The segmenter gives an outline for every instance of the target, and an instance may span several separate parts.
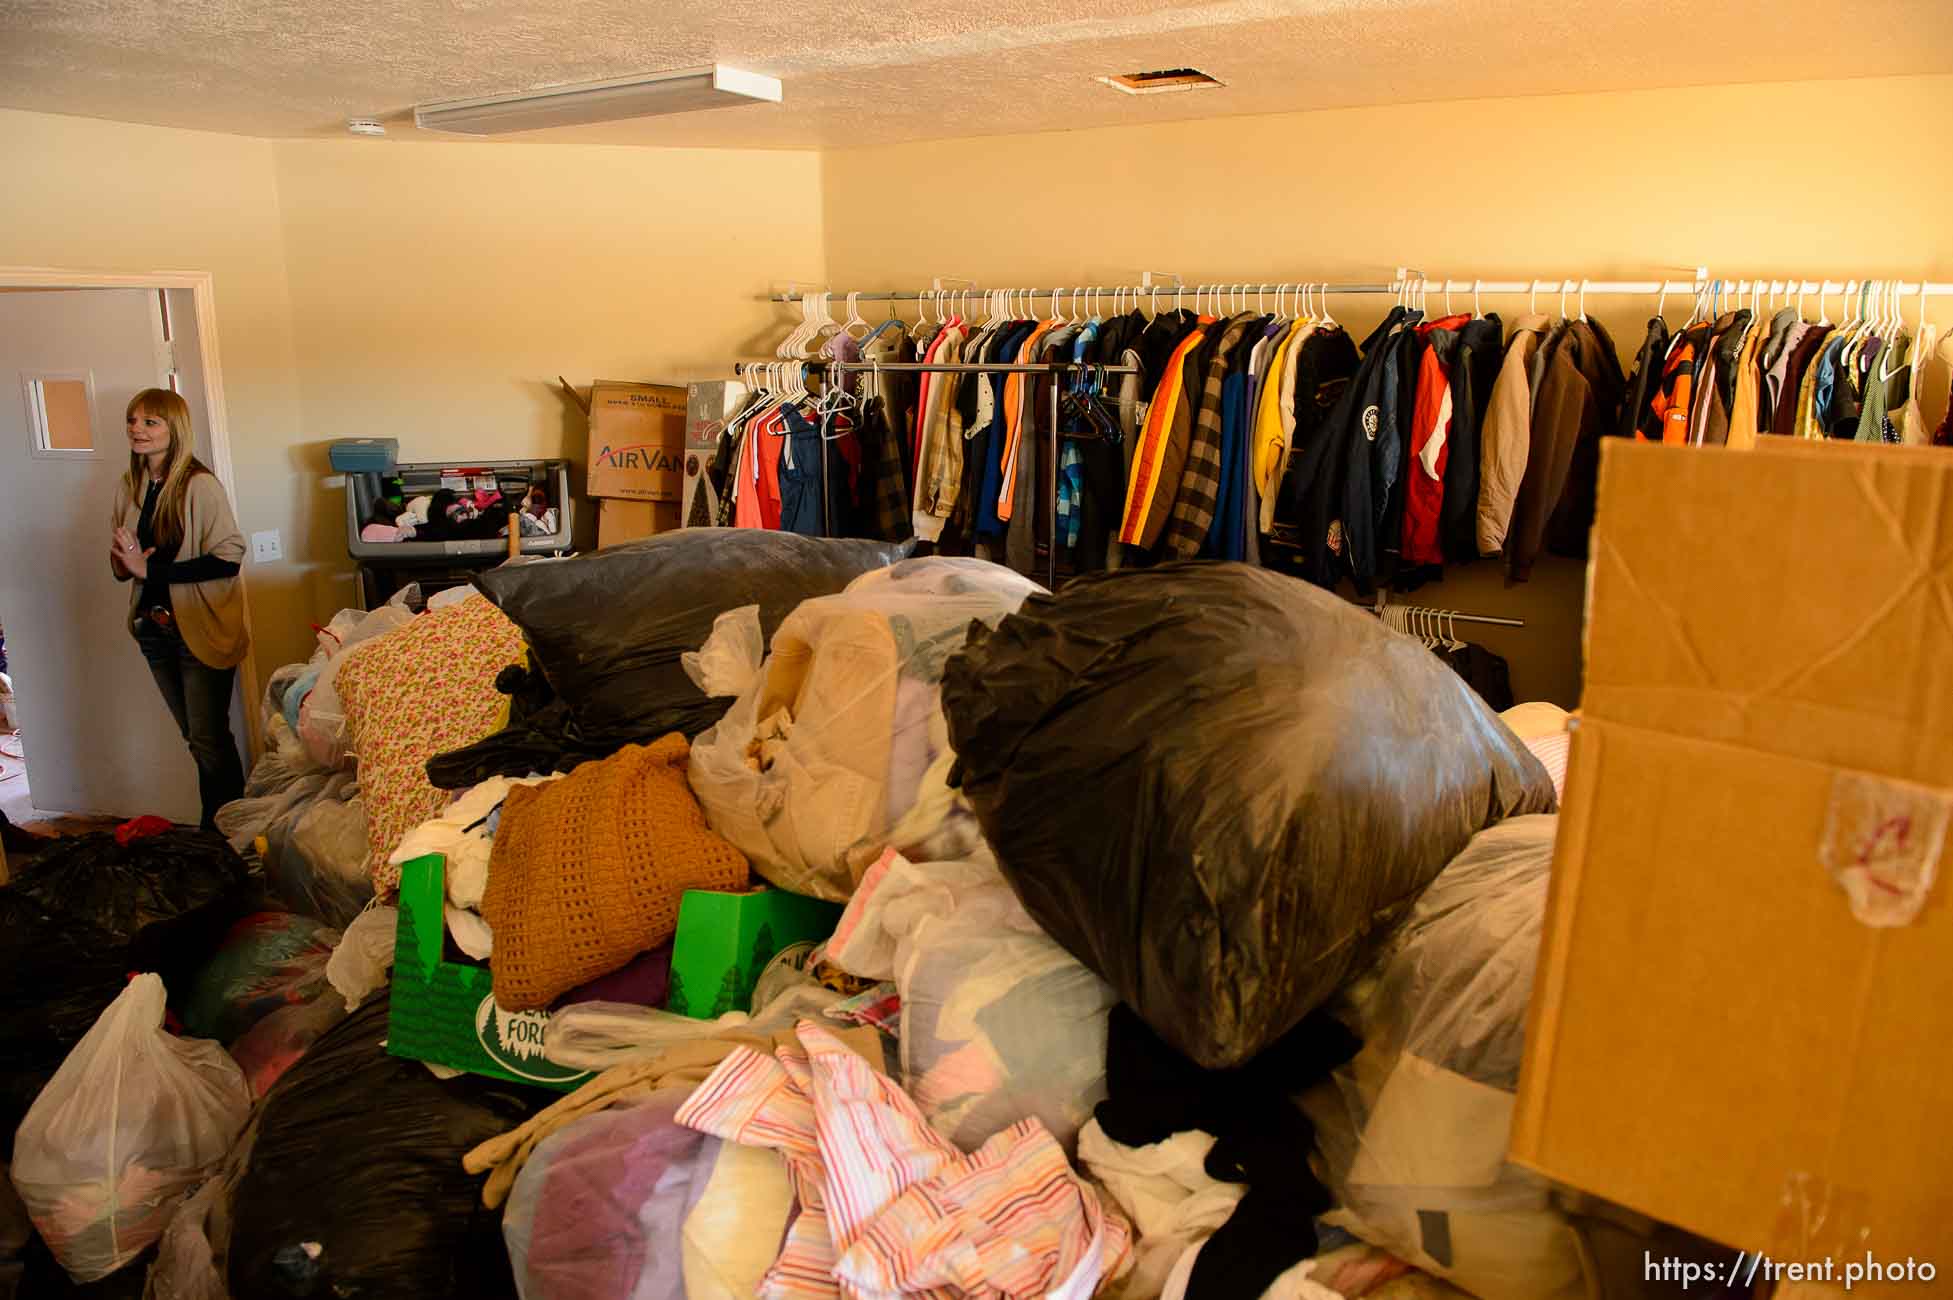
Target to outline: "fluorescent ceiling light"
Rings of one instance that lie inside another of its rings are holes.
[[[780,80],[716,64],[706,67],[552,87],[525,92],[421,105],[415,107],[415,124],[422,129],[480,135],[490,135],[696,111],[711,108],[782,100]]]

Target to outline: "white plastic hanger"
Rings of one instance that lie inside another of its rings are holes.
[[[848,319],[842,328],[852,337],[858,340],[873,328],[861,316],[859,308],[860,291],[852,291],[847,295],[846,304]],[[862,333],[856,333],[857,326]]]

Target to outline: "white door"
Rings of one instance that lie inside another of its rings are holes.
[[[124,408],[137,390],[165,385],[169,364],[158,291],[129,289],[0,291],[0,608],[34,806],[40,810],[133,816],[152,813],[194,825],[201,814],[194,763],[127,627],[129,588],[112,578],[106,554],[118,477],[128,469]],[[81,400],[90,401],[84,437],[75,413]],[[199,427],[198,454],[209,464],[207,431]],[[43,447],[50,420],[60,447]]]

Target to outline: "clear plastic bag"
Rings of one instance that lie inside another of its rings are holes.
[[[692,680],[709,698],[736,697],[748,690],[759,673],[764,658],[765,644],[758,605],[747,605],[722,613],[715,619],[712,634],[698,651],[686,651],[680,657],[681,665]]]
[[[224,943],[199,972],[187,995],[178,999],[185,1028],[193,1035],[232,1044],[264,1017],[289,1006],[310,1001],[326,989],[325,968],[331,952],[340,940],[339,932],[306,916],[287,912],[265,912],[246,917],[234,926]]]
[[[1505,1161],[1558,818],[1545,815],[1516,817],[1478,833],[1419,896],[1405,922],[1348,994],[1350,1020],[1366,1043],[1362,1052],[1304,1100],[1339,1208],[1328,1220],[1487,1300],[1568,1300],[1588,1294],[1576,1236],[1545,1180]]]
[[[364,910],[348,924],[327,962],[325,972],[327,981],[344,1001],[348,1012],[355,1011],[372,992],[388,984],[388,971],[394,963],[399,913],[396,907],[380,905]]]
[[[30,1110],[16,1139],[11,1177],[43,1238],[70,1275],[79,1283],[99,1280],[126,1264],[160,1237],[177,1207],[208,1169],[225,1155],[247,1118],[252,1100],[240,1070],[217,1043],[173,1038],[162,1029],[167,994],[159,976],[138,975],[77,1045]]]
[[[1107,1019],[1117,997],[1111,988],[1045,935],[1020,904],[987,853],[962,862],[913,863],[891,853],[870,870],[827,946],[829,960],[861,978],[895,980],[901,999],[900,1061],[903,1083],[936,1131],[967,1151],[1020,1120],[1034,1116],[1069,1150],[1105,1090]]]
[[[936,557],[907,561],[858,577],[840,594],[804,601],[773,633],[770,657],[724,718],[693,742],[690,781],[712,827],[742,850],[759,873],[783,889],[844,902],[900,824],[909,840],[928,840],[941,819],[955,815],[956,799],[925,800],[933,768],[949,748],[939,689],[945,661],[962,644],[973,621],[994,626],[1040,587],[1008,569],[978,560]],[[749,651],[742,622],[725,619],[699,656],[730,665]],[[911,813],[922,804],[934,817],[914,825]]]
[[[512,1187],[501,1224],[519,1293],[529,1300],[574,1296],[628,1297],[632,1300],[683,1300],[686,1294],[679,1243],[686,1219],[711,1180],[721,1142],[675,1122],[676,1111],[691,1096],[689,1087],[655,1091],[627,1105],[593,1113],[555,1132],[540,1143]]]
[[[262,1098],[276,1081],[310,1049],[314,1043],[349,1014],[344,998],[332,990],[320,989],[308,1000],[283,1007],[264,1017],[230,1046],[231,1054],[245,1076],[254,1097]]]
[[[320,646],[325,658],[316,681],[300,708],[299,736],[315,761],[329,768],[340,768],[348,762],[346,715],[336,687],[336,676],[346,653],[358,645],[397,630],[411,623],[416,614],[404,605],[390,603],[373,612],[342,610],[319,635]]]
[[[264,876],[286,906],[333,926],[343,926],[362,910],[372,898],[372,884],[366,868],[370,848],[367,819],[355,773],[347,771],[330,772],[306,797],[288,805],[265,830]]]

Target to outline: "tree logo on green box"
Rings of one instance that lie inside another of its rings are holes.
[[[534,1011],[510,1012],[500,1009],[492,994],[483,998],[475,1017],[478,1042],[496,1066],[519,1078],[545,1083],[565,1083],[588,1076],[589,1071],[560,1065],[549,1060],[544,1053],[544,1037],[549,1018],[547,1013]]]

